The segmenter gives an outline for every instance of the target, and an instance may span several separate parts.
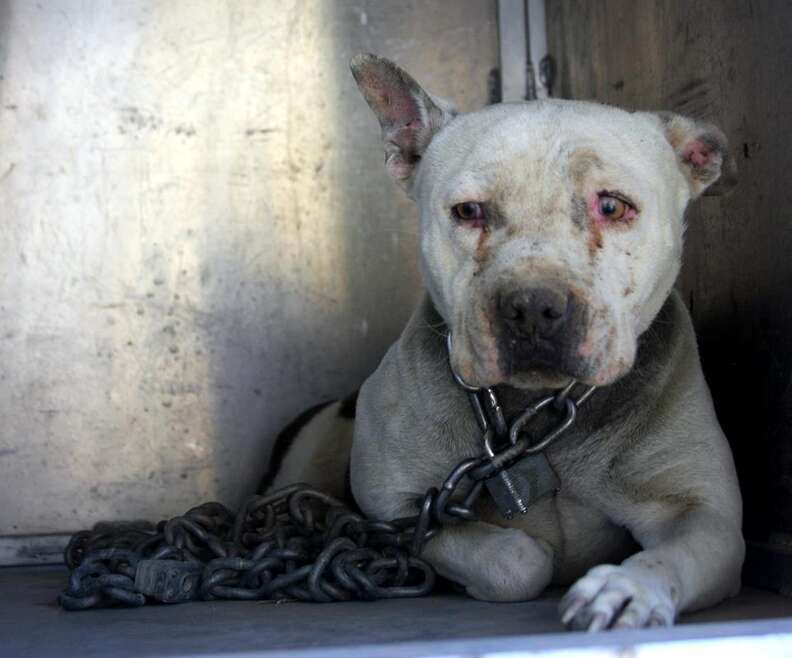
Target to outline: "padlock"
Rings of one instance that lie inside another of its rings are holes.
[[[508,520],[513,518],[515,512],[525,514],[530,506],[540,499],[555,492],[561,483],[544,453],[541,452],[524,457],[510,467],[487,479],[485,484],[501,515]],[[491,433],[488,432],[485,438],[485,450],[491,458],[495,454],[491,444]]]
[[[199,588],[203,565],[197,562],[170,560],[142,560],[138,563],[135,578],[135,589],[145,595],[164,603],[176,603],[197,600],[199,593]]]

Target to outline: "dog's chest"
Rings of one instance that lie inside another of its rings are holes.
[[[611,458],[611,444],[589,436],[589,428],[573,426],[543,452],[525,457],[507,469],[506,475],[520,490],[528,507],[534,506],[537,501],[558,494],[595,506],[602,495],[607,495],[607,471]],[[442,479],[460,460],[487,453],[483,433],[473,419],[473,411],[460,407],[455,414],[446,415],[445,432],[440,431],[448,437],[442,459],[433,462],[433,477]],[[558,427],[561,418],[556,414],[550,413],[538,417],[521,437],[529,440],[531,444],[536,444]],[[524,409],[504,404],[507,421],[512,421]],[[492,489],[497,489],[500,483],[489,482],[484,498],[492,499]],[[502,450],[510,445],[508,437],[500,437],[500,445],[495,445],[496,450]],[[496,475],[491,480],[500,480],[501,476]]]

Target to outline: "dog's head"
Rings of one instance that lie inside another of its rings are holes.
[[[428,94],[407,74],[389,61],[368,54],[353,58],[352,71],[365,98],[381,122],[387,169],[418,204],[421,224],[420,236],[425,283],[437,308],[453,332],[452,365],[472,385],[487,386],[504,383],[523,388],[558,387],[573,379],[600,386],[614,381],[632,368],[639,335],[649,327],[668,295],[680,269],[685,206],[718,179],[729,161],[725,137],[716,127],[676,115],[629,112],[595,103],[556,100],[497,105],[459,116],[449,104]]]

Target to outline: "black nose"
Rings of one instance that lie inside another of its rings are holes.
[[[520,338],[551,338],[560,331],[566,322],[569,311],[568,294],[559,290],[547,287],[522,288],[502,293],[498,299],[498,313],[502,322],[513,335]]]

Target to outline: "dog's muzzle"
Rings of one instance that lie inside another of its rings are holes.
[[[579,375],[584,365],[578,350],[586,332],[587,306],[570,290],[561,284],[553,282],[534,286],[513,286],[502,289],[495,298],[495,315],[497,319],[499,359],[501,368],[505,374],[510,375],[535,370],[543,370],[573,376]]]

